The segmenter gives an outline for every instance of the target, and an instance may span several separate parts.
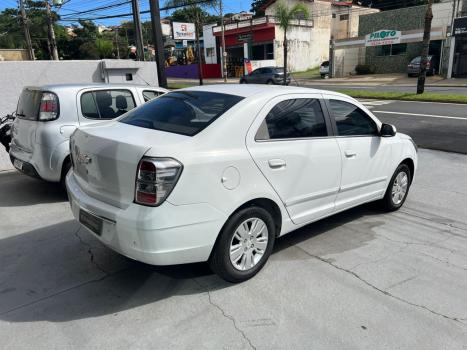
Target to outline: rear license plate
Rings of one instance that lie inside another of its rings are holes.
[[[23,166],[23,162],[21,160],[15,159],[14,158],[13,164],[16,169],[21,170],[22,170]]]
[[[97,235],[101,235],[102,231],[103,221],[102,219],[86,211],[81,209],[79,213],[79,220],[81,224],[82,224]]]

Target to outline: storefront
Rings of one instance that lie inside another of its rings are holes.
[[[225,40],[227,56],[227,65],[228,75],[232,77],[238,77],[242,75],[244,71],[244,61],[246,57],[252,61],[263,61],[275,65],[274,43],[275,37],[275,24],[272,18],[266,17],[261,18],[237,22],[225,26]],[[221,40],[221,27],[213,27],[214,34],[219,41]]]
[[[356,74],[356,66],[363,66],[366,71],[377,74],[398,73],[406,73],[409,62],[421,54],[423,44],[424,20],[427,6],[416,6],[366,15],[360,17],[359,37],[340,40],[336,40],[334,54],[334,77]],[[434,16],[432,26],[429,54],[433,57],[438,72],[443,68],[447,71],[447,64],[443,59],[446,54],[444,48],[447,35],[447,29],[451,20],[450,15],[452,11],[450,3],[440,3],[432,5]]]

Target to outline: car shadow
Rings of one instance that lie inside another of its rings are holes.
[[[53,203],[62,202],[67,200],[66,192],[62,189],[58,183],[52,183],[30,177],[14,170],[10,171],[0,172],[0,207],[9,207]]]
[[[193,296],[233,286],[212,273],[206,263],[161,267],[152,266],[136,262],[119,255],[103,245],[91,234],[84,230],[74,221],[70,220],[0,240],[0,319],[9,322],[29,322],[40,321],[63,322],[115,314],[177,296]],[[327,254],[353,249],[364,244],[374,237],[369,233],[364,237],[350,238],[337,245],[324,246],[314,241],[318,236],[326,237],[333,234],[339,226],[345,225],[364,216],[380,213],[369,206],[362,206],[307,226],[277,240],[272,260],[287,260],[286,248],[305,243],[319,246],[321,250],[316,254]]]

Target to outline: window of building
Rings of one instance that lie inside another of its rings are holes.
[[[323,137],[328,136],[325,120],[319,100],[315,99],[291,99],[279,103],[269,112],[259,129],[256,136],[256,140],[286,139],[295,138]]]
[[[336,14],[334,12],[332,15],[332,18],[336,18]]]
[[[397,44],[387,45],[377,46],[376,49],[376,55],[379,56],[393,56],[405,54],[407,51],[407,44],[403,43],[405,44]]]
[[[335,120],[339,136],[373,136],[378,135],[378,130],[375,121],[356,106],[347,102],[336,100],[329,100],[330,104],[332,115]]]
[[[254,60],[259,60],[274,59],[274,47],[272,43],[267,43],[269,44],[262,44],[254,45],[252,46],[251,59]]]
[[[207,57],[214,57],[215,55],[215,51],[213,47],[210,47],[206,49],[206,53]]]
[[[135,108],[135,104],[133,96],[131,92],[127,90],[98,90],[96,91],[91,91],[83,93],[81,97],[81,110],[84,117],[91,119],[113,119]]]
[[[348,21],[349,19],[349,14],[342,14],[344,15],[340,15],[340,21]]]

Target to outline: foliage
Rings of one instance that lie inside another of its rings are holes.
[[[290,7],[282,0],[277,4],[275,15],[276,22],[283,31],[284,33],[283,45],[284,71],[286,73],[288,72],[288,56],[288,49],[287,32],[289,27],[292,23],[292,21],[298,18],[303,19],[308,19],[310,16],[309,8],[303,3],[297,3]],[[283,84],[286,85],[286,79],[287,75],[288,74],[284,74]]]
[[[265,15],[265,13],[262,7],[267,4],[270,0],[253,0],[251,6],[251,11],[252,13],[253,11],[255,19],[257,17],[261,17]]]
[[[361,90],[357,90],[352,89],[348,90],[339,90],[339,92],[346,94],[355,98],[364,98],[384,100],[392,100],[415,101],[437,102],[454,103],[460,103],[467,104],[467,95],[463,94],[456,94],[438,93],[426,92],[423,94],[419,94],[403,92],[387,91]]]
[[[279,27],[285,31],[288,29],[292,21],[293,20],[299,18],[308,19],[310,16],[309,8],[305,4],[301,3],[297,3],[290,7],[283,1],[281,1],[277,4],[275,16],[278,23]]]

